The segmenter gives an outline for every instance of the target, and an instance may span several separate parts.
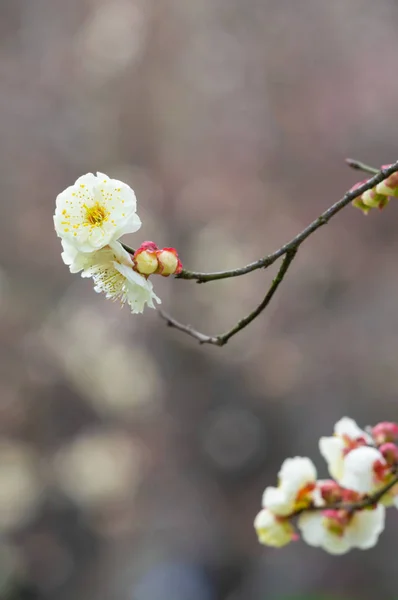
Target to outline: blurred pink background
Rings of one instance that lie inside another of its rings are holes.
[[[269,253],[291,238],[363,176],[344,166],[347,155],[377,166],[397,160],[398,82],[396,77],[398,8],[394,0],[334,0],[66,0],[1,0],[0,9],[0,185],[1,196],[0,319],[2,343],[0,369],[0,598],[16,600],[279,600],[289,598],[335,598],[342,600],[391,599],[396,592],[395,554],[398,512],[388,512],[388,527],[376,548],[336,558],[298,542],[281,551],[259,547],[252,524],[265,486],[274,482],[281,461],[288,455],[311,455],[324,477],[327,470],[318,455],[317,442],[343,414],[355,417],[361,425],[398,418],[398,281],[396,264],[398,207],[392,202],[384,213],[373,212],[367,217],[348,207],[306,242],[267,312],[223,348],[204,346],[164,325],[155,310],[136,317],[94,293],[90,281],[71,275],[63,264],[52,221],[56,195],[83,173],[99,170],[129,183],[137,192],[142,231],[126,240],[133,245],[148,239],[177,248],[187,269],[214,270],[236,267]],[[241,278],[205,285],[159,278],[154,281],[166,311],[210,334],[224,332],[261,300],[277,267]]]

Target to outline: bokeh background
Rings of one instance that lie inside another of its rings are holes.
[[[344,166],[347,155],[377,166],[397,160],[398,84],[396,74],[398,9],[394,0],[300,0],[2,0],[0,4],[0,188],[1,199],[0,272],[0,597],[9,600],[304,600],[367,600],[396,598],[396,556],[398,513],[390,510],[387,528],[375,549],[335,558],[298,542],[281,551],[259,547],[252,526],[264,486],[273,482],[282,459],[290,455],[311,455],[324,476],[327,470],[318,457],[317,440],[345,413],[363,425],[397,417],[398,343],[397,205],[365,217],[349,207],[304,244],[288,277],[265,314],[222,349],[202,345],[163,324],[155,310],[136,317],[94,293],[90,281],[71,275],[62,263],[52,221],[55,196],[83,173],[99,170],[127,182],[136,190],[143,227],[130,244],[153,238],[160,246],[175,245],[188,269],[215,270],[242,265],[279,247],[363,177]],[[166,311],[208,333],[224,332],[259,302],[275,272],[275,267],[234,280],[206,284],[158,278],[154,281]]]

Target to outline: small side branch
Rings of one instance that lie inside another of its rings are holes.
[[[266,268],[273,264],[276,260],[290,251],[296,249],[313,233],[319,228],[327,223],[335,215],[355,199],[394,173],[398,171],[398,161],[389,167],[376,172],[374,176],[353,190],[348,191],[343,197],[324,212],[295,237],[273,253],[267,256],[240,268],[216,272],[208,273],[184,270],[176,277],[182,279],[192,279],[200,283],[241,276],[261,268]],[[351,167],[363,170],[374,172],[372,168],[359,162],[349,159],[348,163]]]
[[[167,326],[171,327],[183,332],[197,340],[200,344],[209,343],[207,344],[220,345],[217,337],[212,337],[202,333],[198,331],[190,325],[182,324],[162,310],[160,310],[159,313],[162,319],[166,321]]]
[[[281,266],[266,295],[262,301],[255,309],[242,319],[231,329],[223,334],[215,336],[209,336],[198,331],[189,325],[185,325],[177,321],[172,317],[160,310],[161,317],[165,320],[168,326],[173,327],[187,334],[197,340],[201,344],[205,343],[220,346],[224,346],[229,340],[229,339],[248,326],[269,304],[277,289],[282,282],[289,268],[295,257],[297,250],[293,249],[287,252]]]
[[[353,159],[348,158],[346,159],[345,160],[346,164],[355,170],[359,170],[373,175],[378,174],[379,170],[364,163],[360,161]]]

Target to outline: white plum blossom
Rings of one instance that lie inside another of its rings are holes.
[[[353,450],[346,455],[343,462],[343,472],[340,483],[343,487],[359,493],[366,494],[373,493],[382,482],[380,477],[380,473],[387,464],[382,454],[374,447],[363,446]]]
[[[293,540],[296,536],[294,528],[288,520],[276,516],[269,509],[262,509],[257,515],[254,522],[254,526],[258,537],[259,542],[265,545],[276,547],[283,547]]]
[[[306,457],[296,457],[285,460],[278,474],[279,483],[278,487],[267,487],[264,492],[262,502],[262,506],[272,511],[275,515],[282,516],[286,516],[291,514],[297,509],[307,505],[312,501],[311,493],[315,487],[316,475],[317,475],[315,467],[311,460]]]
[[[278,474],[278,487],[266,487],[262,500],[262,509],[256,518],[254,524],[260,543],[280,548],[298,537],[293,523],[295,523],[304,542],[312,546],[322,548],[333,555],[343,554],[354,548],[365,550],[374,546],[384,528],[386,507],[395,506],[398,510],[398,424],[386,421],[368,429],[372,435],[360,428],[352,419],[345,417],[335,424],[333,436],[321,438],[319,445],[321,453],[327,461],[332,479],[316,480],[316,470],[310,458],[298,457],[285,460]]]
[[[298,525],[304,541],[311,546],[320,547],[332,554],[344,554],[353,548],[368,549],[372,547],[377,543],[379,535],[383,531],[385,522],[385,507],[380,504],[372,510],[359,510],[350,515],[345,511],[308,512],[301,515],[298,520]]]
[[[367,443],[371,443],[371,436],[357,425],[357,423],[352,419],[348,417],[342,417],[335,425],[334,430],[334,434],[339,437],[347,441],[349,440],[354,442],[360,440],[364,439]]]
[[[141,226],[141,222],[136,212],[137,205],[135,193],[128,185],[118,180],[111,179],[106,175],[99,172],[96,175],[89,173],[77,179],[74,185],[69,187],[57,196],[54,223],[57,235],[71,244],[79,251],[87,253],[98,250],[114,242],[123,234],[136,232]]]
[[[345,455],[355,448],[364,444],[372,443],[371,436],[359,427],[352,418],[344,417],[335,424],[334,431],[334,436],[325,437],[321,437],[319,443],[319,448],[321,454],[327,462],[330,475],[339,482],[342,478],[344,469],[344,459]]]
[[[152,282],[140,274],[133,270],[134,264],[130,255],[119,242],[115,242],[111,245],[91,253],[82,253],[63,240],[63,250],[62,257],[64,261],[70,268],[71,272],[82,271],[82,277],[92,277],[95,291],[105,293],[106,297],[128,303],[133,313],[142,313],[146,304],[151,308],[155,308],[154,301],[161,304],[161,300],[154,294]]]

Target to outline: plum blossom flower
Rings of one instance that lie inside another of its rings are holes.
[[[363,444],[367,443],[371,443],[371,436],[357,425],[357,423],[352,418],[346,417],[342,417],[335,425],[334,430],[334,434],[339,437],[343,439],[347,445],[354,442]]]
[[[370,435],[360,428],[352,418],[344,417],[335,424],[334,431],[334,436],[325,437],[321,437],[319,443],[320,452],[326,461],[328,465],[329,472],[332,477],[338,481],[340,481],[343,475],[344,465],[344,457],[353,449],[373,442]]]
[[[332,554],[344,554],[353,548],[366,549],[373,547],[377,543],[380,533],[384,530],[385,516],[385,507],[379,504],[373,509],[358,510],[352,514],[343,510],[327,510],[320,512],[308,512],[301,515],[298,520],[298,525],[304,541],[311,546],[320,547]]]
[[[155,309],[154,301],[161,304],[161,300],[154,294],[152,282],[135,271],[132,257],[127,253],[119,242],[115,242],[110,246],[104,247],[96,252],[88,253],[81,253],[68,243],[63,241],[64,251],[62,255],[65,264],[69,265],[71,272],[82,271],[82,277],[91,277],[94,282],[94,291],[105,293],[106,297],[115,300],[119,300],[123,304],[127,302],[133,313],[141,313],[146,305]]]
[[[128,185],[120,181],[113,179],[102,173],[98,172],[96,176],[90,173],[78,178],[74,185],[69,187],[57,196],[54,223],[57,235],[71,244],[80,252],[92,252],[100,249],[114,242],[123,234],[136,232],[141,226],[141,221],[136,212],[137,205],[135,193]]]
[[[277,516],[267,509],[262,509],[257,515],[254,522],[254,526],[260,543],[270,546],[277,547],[282,547],[286,545],[297,537],[294,529],[289,520]]]
[[[297,457],[286,459],[283,463],[278,475],[279,483],[278,487],[267,487],[264,492],[262,502],[262,506],[268,509],[278,516],[286,516],[301,508],[309,506],[313,499],[312,493],[315,488],[316,475],[316,470],[314,465],[310,459],[306,457]]]

